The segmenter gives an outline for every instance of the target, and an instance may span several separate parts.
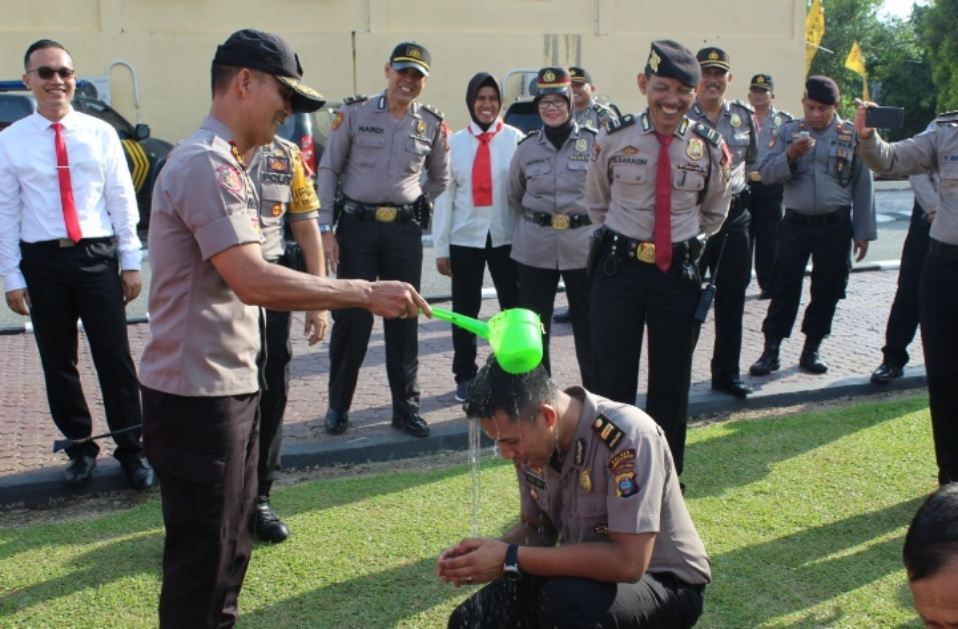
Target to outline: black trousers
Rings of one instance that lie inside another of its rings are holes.
[[[830,334],[832,322],[838,301],[844,298],[851,267],[852,225],[847,212],[838,223],[829,225],[805,225],[786,214],[780,226],[778,255],[776,259],[771,301],[762,329],[767,337],[780,339],[790,337],[799,307],[806,265],[811,257],[812,264],[810,300],[804,315],[802,331],[810,342],[819,342]]]
[[[958,362],[955,358],[958,353],[958,259],[951,259],[929,252],[922,269],[920,283],[920,321],[929,393],[930,410],[940,485],[958,481],[958,385]]]
[[[449,629],[573,629],[685,629],[693,627],[702,613],[704,586],[690,586],[669,575],[655,575],[645,574],[638,583],[608,583],[573,577],[546,578],[524,575],[516,582],[500,578],[488,584],[457,607],[452,614],[447,625]]]
[[[511,259],[511,244],[494,248],[488,235],[485,248],[450,245],[450,262],[452,270],[452,308],[454,312],[474,318],[478,317],[480,310],[485,269],[487,264],[495,287],[501,311],[517,307],[519,299],[517,263]],[[477,340],[476,335],[453,324],[452,335],[454,352],[452,369],[457,383],[471,379],[478,372],[477,357]]]
[[[756,276],[759,287],[763,292],[770,290],[778,243],[778,230],[784,214],[783,199],[783,184],[766,185],[760,182],[751,182],[749,186],[751,193],[749,204],[749,211],[751,218],[749,225],[749,235],[753,250]]]
[[[701,325],[693,318],[701,291],[698,270],[691,261],[675,260],[665,274],[654,265],[611,254],[609,244],[604,244],[592,281],[593,345],[595,373],[595,393],[619,402],[635,405],[644,329],[648,328],[648,384],[646,412],[664,429],[678,473],[683,469],[693,351]],[[683,272],[683,265],[689,265],[690,278]]]
[[[78,318],[83,324],[102,393],[106,421],[111,431],[141,424],[141,411],[138,381],[128,342],[127,325],[116,244],[112,238],[81,240],[76,246],[60,248],[37,244],[21,243],[21,270],[25,278],[31,302],[31,317],[44,375],[49,406],[54,422],[65,437],[75,440],[92,435],[92,418],[82,388],[77,366],[78,339],[77,324]],[[142,455],[139,431],[131,431],[114,437],[117,447],[113,456],[120,459]],[[94,441],[66,449],[69,457],[98,455],[99,447]]]
[[[913,340],[919,324],[919,284],[923,265],[928,251],[930,226],[923,209],[916,201],[914,205],[909,227],[903,246],[896,293],[890,311],[885,334],[885,345],[882,349],[884,358],[883,362],[894,366],[903,367],[909,361],[908,346]]]
[[[263,378],[265,386],[261,393],[259,403],[260,419],[259,460],[257,468],[258,495],[269,495],[272,483],[279,478],[281,467],[281,455],[283,420],[287,404],[290,378],[290,364],[292,357],[292,349],[290,339],[291,313],[265,309],[266,328],[265,333],[266,358],[263,368]]]
[[[255,499],[258,446],[258,394],[212,397],[186,397],[167,394],[143,387],[145,443],[148,457],[160,481],[163,517],[166,533],[163,555],[163,577],[159,605],[159,624],[161,628],[221,628],[234,626],[238,615],[238,599],[253,547],[253,510]]]
[[[700,273],[715,277],[716,292],[714,302],[715,337],[711,362],[711,377],[713,385],[721,385],[740,379],[740,363],[746,290],[750,280],[750,267],[751,253],[749,239],[749,215],[747,210],[727,220],[718,233],[709,238],[700,262]]]
[[[340,253],[337,277],[341,279],[398,280],[407,282],[419,291],[422,269],[422,230],[416,222],[382,223],[358,220],[345,214],[336,232]],[[373,315],[366,309],[350,308],[332,311],[333,324],[329,344],[330,368],[329,406],[340,412],[348,412],[357,385],[359,372],[366,354],[373,324]],[[394,415],[405,415],[419,410],[420,390],[418,379],[418,318],[384,320],[386,367]]]
[[[594,367],[590,297],[591,283],[584,268],[568,270],[543,269],[519,263],[518,267],[519,281],[519,306],[531,310],[539,315],[545,332],[543,340],[543,365],[551,375],[551,355],[550,351],[551,327],[554,304],[560,278],[564,281],[572,322],[575,350],[583,386],[591,391],[594,384]]]

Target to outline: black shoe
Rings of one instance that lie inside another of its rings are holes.
[[[759,376],[763,376],[768,375],[772,372],[780,369],[779,348],[777,344],[773,347],[766,344],[766,347],[758,361],[751,365],[749,370],[752,375]]]
[[[816,375],[820,375],[826,373],[828,369],[828,365],[820,357],[818,350],[806,350],[801,353],[799,364],[801,368],[808,372]]]
[[[881,384],[887,384],[893,380],[899,378],[903,375],[903,367],[899,367],[888,363],[882,363],[873,373],[871,377],[871,382]]]
[[[405,415],[393,415],[392,422],[393,427],[402,430],[411,436],[420,437],[426,437],[430,435],[430,430],[427,424],[418,413],[409,413]]]
[[[254,528],[256,536],[259,540],[272,543],[279,543],[284,541],[290,536],[290,531],[288,527],[272,510],[269,496],[257,496],[256,501],[254,515]]]
[[[567,307],[566,309],[554,313],[552,319],[553,323],[567,323],[571,322],[571,315],[570,311]]]
[[[348,413],[344,412],[340,412],[330,407],[327,412],[325,418],[325,428],[327,433],[334,435],[338,435],[344,433],[348,427]]]
[[[70,460],[64,475],[66,483],[70,485],[81,485],[89,482],[96,466],[96,461],[95,457],[84,455],[80,455]]]
[[[461,403],[466,402],[473,379],[472,377],[457,383],[455,397],[456,401]]]
[[[121,460],[120,464],[127,481],[132,488],[137,491],[144,491],[156,485],[157,483],[154,471],[147,461],[143,455]]]
[[[739,380],[733,380],[723,383],[712,383],[712,389],[714,390],[723,392],[735,397],[741,398],[745,398],[754,391],[753,389]]]

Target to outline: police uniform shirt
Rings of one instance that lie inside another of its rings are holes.
[[[587,107],[581,110],[577,109],[574,112],[574,118],[576,123],[580,126],[585,127],[589,127],[597,131],[605,126],[607,122],[618,118],[612,109],[592,100]]]
[[[719,132],[722,136],[732,156],[729,186],[729,191],[732,196],[743,191],[747,184],[747,171],[753,169],[758,156],[757,141],[757,130],[752,108],[739,101],[723,101],[717,122],[713,123],[699,103],[695,103],[688,115],[691,120],[701,123]]]
[[[919,175],[913,175],[909,177],[909,183],[911,187],[916,201],[921,208],[923,213],[923,217],[927,218],[931,210],[936,210],[938,203],[938,193],[940,186],[940,180],[937,172],[933,171],[929,171]]]
[[[785,207],[801,214],[823,214],[833,212],[848,206],[852,206],[853,239],[875,241],[877,236],[872,176],[862,160],[856,157],[857,136],[851,123],[843,121],[836,115],[823,131],[815,131],[802,119],[787,122],[780,127],[759,167],[762,181],[769,184],[783,182]],[[786,150],[806,132],[816,142],[812,149],[792,164],[788,163]]]
[[[523,139],[517,147],[510,167],[508,192],[510,205],[519,218],[514,234],[511,257],[518,262],[531,267],[562,270],[579,269],[586,267],[590,235],[594,229],[592,225],[575,228],[561,229],[539,225],[523,218],[523,211],[528,210],[555,215],[586,214],[584,195],[585,178],[596,133],[592,129],[575,126],[560,150],[556,149],[541,129]]]
[[[925,131],[909,139],[889,144],[879,137],[877,131],[870,139],[859,139],[859,148],[861,156],[869,168],[880,174],[911,175],[933,170],[939,173],[938,211],[930,229],[930,237],[945,244],[958,245],[958,113],[952,112],[941,116]]]
[[[586,196],[588,210],[594,223],[602,224],[624,236],[647,242],[654,242],[655,198],[659,144],[647,111],[638,116],[628,115],[599,132],[587,175]],[[720,134],[706,128],[695,129],[696,125],[686,117],[677,128],[668,150],[671,163],[672,242],[683,242],[701,233],[710,234],[717,232],[728,213],[730,197],[728,189],[729,157]]]
[[[318,189],[321,206],[320,223],[332,224],[332,211],[337,184],[341,183],[343,196],[362,203],[402,205],[410,203],[424,193],[432,201],[444,191],[449,179],[448,143],[440,114],[414,101],[401,120],[395,120],[390,112],[385,92],[375,98],[347,100],[335,117],[332,130],[323,153],[318,173]],[[424,169],[426,177],[421,183],[420,174]]]
[[[609,541],[609,533],[638,534],[656,532],[648,574],[671,574],[689,584],[707,584],[711,579],[710,562],[686,507],[669,447],[662,430],[647,414],[632,406],[620,404],[592,394],[579,387],[572,387],[565,392],[584,403],[570,452],[564,453],[561,461],[538,468],[516,463],[522,514],[546,514],[555,526],[562,544]]]
[[[259,223],[262,234],[264,259],[271,262],[277,261],[285,253],[284,236],[284,220],[290,223],[305,220],[317,220],[319,203],[300,150],[295,144],[277,136],[271,144],[257,148],[249,166],[249,175],[255,186],[259,197]]]
[[[256,193],[226,126],[209,116],[195,133],[172,150],[155,184],[149,239],[149,251],[152,273],[149,298],[151,337],[144,350],[139,370],[140,382],[148,388],[181,396],[222,396],[254,393],[259,387],[257,360],[260,349],[259,308],[242,304],[210,261],[213,256],[237,245],[261,242],[258,224]]]
[[[756,118],[758,125],[757,145],[758,153],[757,159],[753,164],[749,165],[749,177],[750,181],[761,181],[758,171],[758,167],[768,150],[768,148],[778,130],[784,123],[793,121],[794,117],[790,114],[786,112],[777,110],[771,106],[765,117],[761,119]]]

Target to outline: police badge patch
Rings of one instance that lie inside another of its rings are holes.
[[[235,193],[240,192],[243,188],[242,178],[238,169],[228,165],[220,165],[217,169],[217,180],[220,187],[230,192]]]
[[[576,140],[575,146],[575,150],[579,152],[583,152],[587,151],[588,147],[588,142],[583,138],[579,138],[581,139]]]
[[[704,142],[698,138],[691,138],[688,143],[686,150],[686,153],[689,158],[696,160],[703,158],[705,153],[705,149]]]
[[[340,111],[336,113],[332,123],[331,130],[333,131],[337,130],[340,125],[345,117],[343,112]]]
[[[640,490],[636,480],[636,476],[634,472],[630,471],[617,474],[615,477],[615,486],[618,497],[622,498],[626,498],[636,494]]]

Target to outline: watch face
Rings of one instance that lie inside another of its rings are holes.
[[[512,580],[516,580],[520,579],[521,575],[517,567],[515,566],[504,566],[502,576],[507,579]]]

